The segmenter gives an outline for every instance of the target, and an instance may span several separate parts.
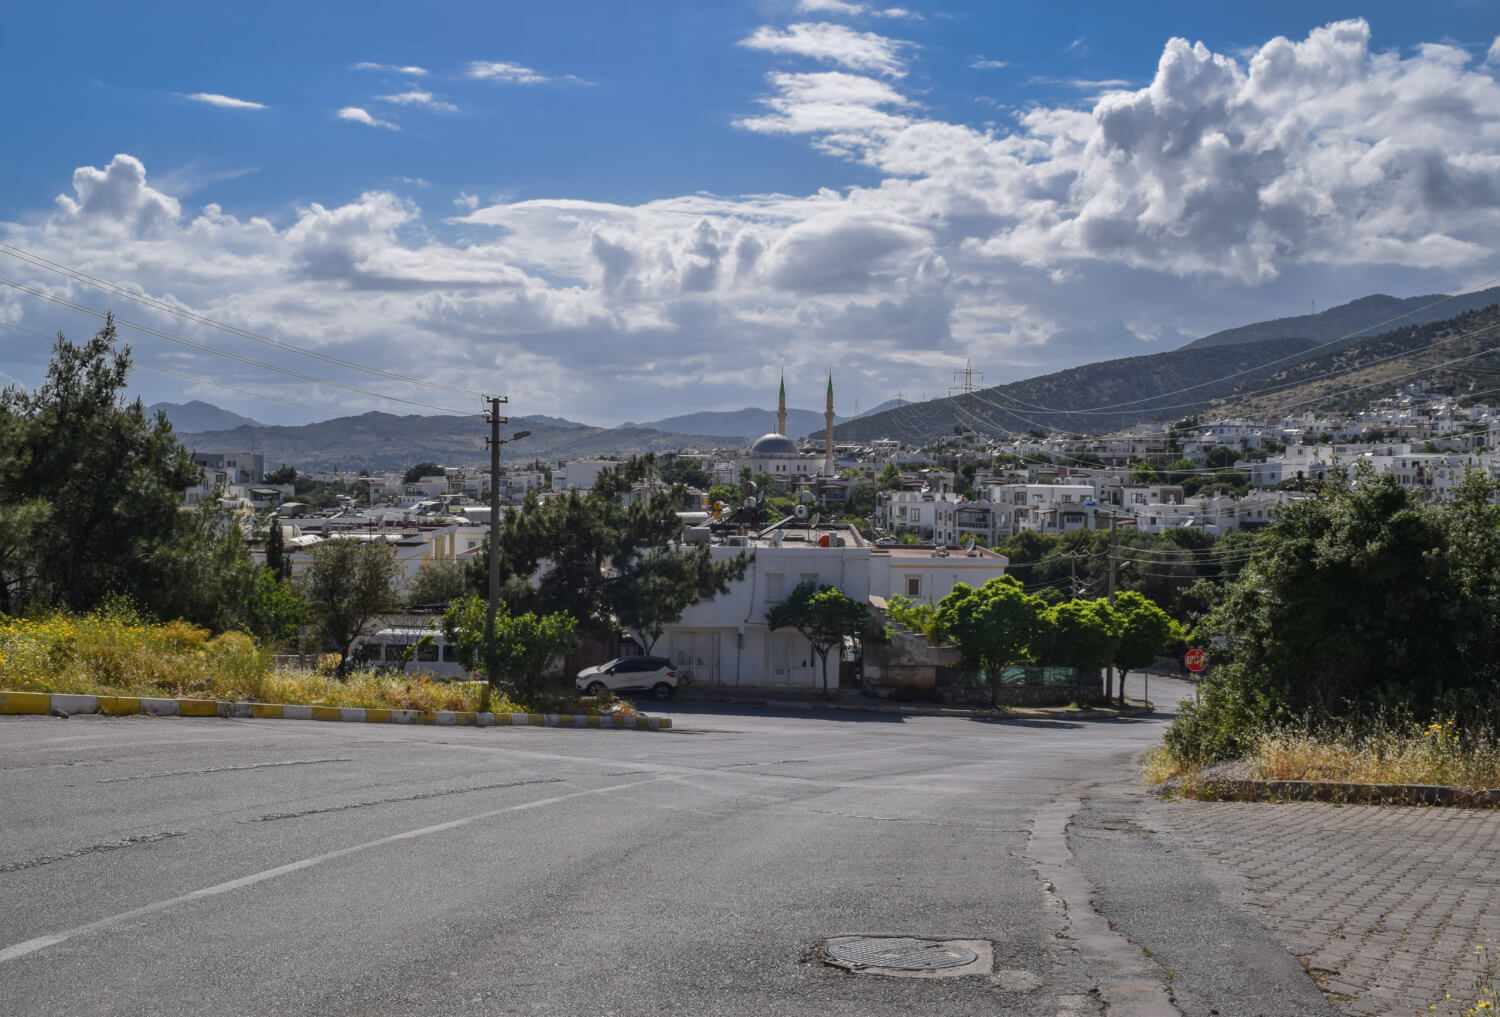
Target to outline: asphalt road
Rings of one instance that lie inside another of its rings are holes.
[[[670,732],[446,728],[296,722],[121,718],[0,718],[0,1014],[11,1015],[697,1015],[1258,1014],[1274,1017],[1332,1013],[1301,969],[1161,832],[1146,827],[1136,757],[1159,737],[1164,718],[1070,724],[843,713],[797,714],[679,706]],[[827,968],[815,956],[821,940],[857,934],[983,941],[994,953],[986,973],[952,978],[889,977]],[[1152,682],[1159,699],[1182,687]]]

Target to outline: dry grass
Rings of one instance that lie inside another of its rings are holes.
[[[1268,732],[1259,738],[1250,764],[1257,779],[1344,781],[1348,782],[1439,785],[1478,789],[1500,787],[1500,747],[1489,732],[1463,730],[1454,720],[1437,723],[1376,726],[1370,729],[1319,736],[1305,730],[1289,729]]]
[[[1328,733],[1290,727],[1261,733],[1248,757],[1197,770],[1172,756],[1164,745],[1148,752],[1143,768],[1143,777],[1153,786],[1176,780],[1182,793],[1209,787],[1217,778],[1240,777],[1251,779],[1452,786],[1474,790],[1500,788],[1500,742],[1486,730],[1463,730],[1455,720],[1424,724],[1382,722]]]
[[[228,632],[217,636],[183,621],[148,624],[124,609],[77,616],[58,613],[32,619],[0,619],[0,690],[253,701],[269,703],[420,710],[474,711],[481,707],[485,683],[435,681],[427,677],[356,671],[341,680],[322,670],[273,668],[270,652],[244,633]],[[493,692],[488,707],[495,712],[527,712],[524,706]],[[596,712],[588,707],[570,704],[565,712]]]
[[[1159,785],[1168,780],[1182,776],[1185,771],[1165,746],[1157,746],[1147,752],[1143,764],[1143,777],[1150,785]]]

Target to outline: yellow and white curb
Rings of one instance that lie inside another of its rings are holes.
[[[25,692],[0,692],[0,714],[73,714],[135,715],[302,720],[366,723],[423,724],[446,726],[529,726],[649,730],[671,729],[671,718],[640,716],[607,716],[575,714],[502,713],[463,711],[433,711],[274,704],[209,700],[103,696]]]

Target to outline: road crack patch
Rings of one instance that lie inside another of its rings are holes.
[[[1094,989],[1111,1017],[1177,1017],[1181,1013],[1173,1001],[1169,974],[1140,947],[1121,934],[1095,907],[1093,885],[1073,855],[1066,834],[1081,803],[1074,799],[1057,802],[1037,812],[1026,852],[1052,904],[1053,937],[1061,949],[1077,953],[1095,982]]]
[[[170,777],[221,773],[306,765],[353,762],[352,756],[332,758],[276,761],[264,763],[248,764],[142,774],[103,778],[97,778],[95,783],[103,784]]]
[[[92,854],[117,850],[140,845],[154,843],[182,836],[184,831],[165,831],[91,845],[60,854],[39,857],[0,865],[0,873],[8,873],[33,868],[86,856]]]
[[[281,813],[270,814],[240,821],[243,823],[258,822],[269,822],[344,811],[378,805],[411,802],[484,791],[564,782],[564,778],[540,778],[534,779],[457,788],[347,803],[332,806]]]

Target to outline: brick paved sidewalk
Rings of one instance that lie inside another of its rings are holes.
[[[1483,955],[1500,949],[1500,812],[1419,807],[1339,806],[1314,802],[1289,804],[1167,801],[1153,803],[1148,811],[1156,828],[1173,834],[1251,907],[1259,911],[1270,933],[1304,963],[1337,1009],[1354,1017],[1435,1013],[1455,1017],[1472,1001]]]

